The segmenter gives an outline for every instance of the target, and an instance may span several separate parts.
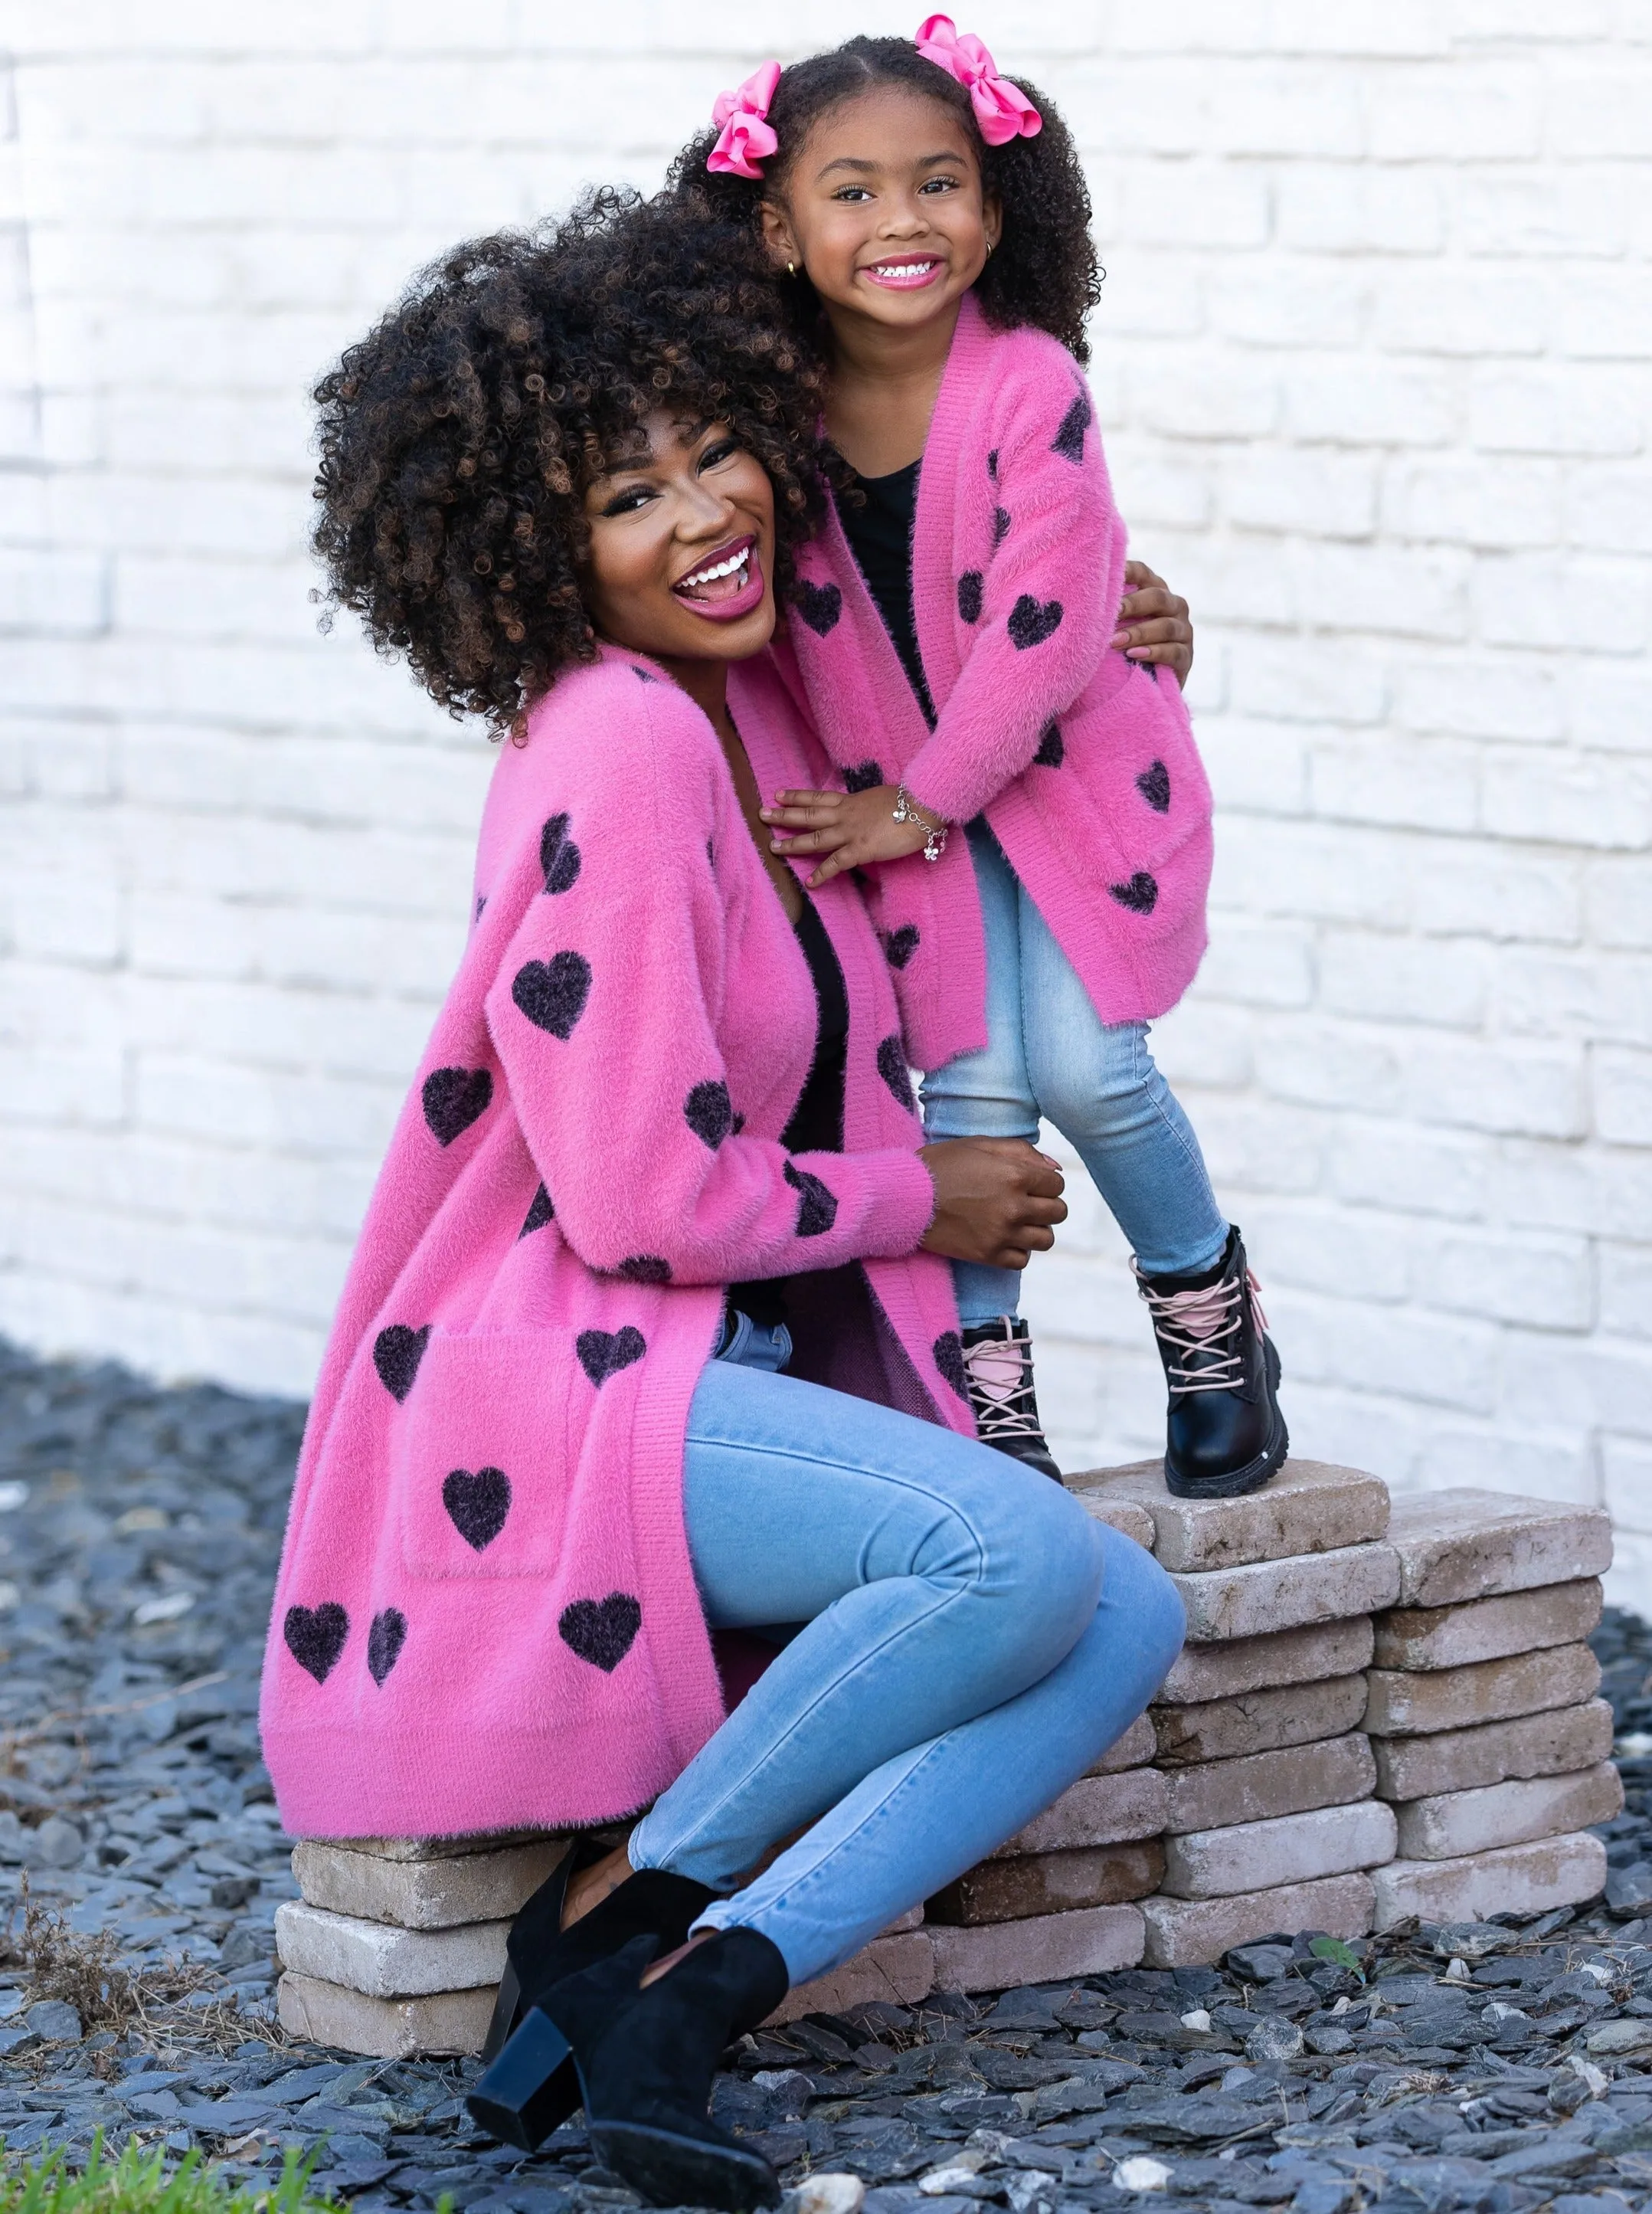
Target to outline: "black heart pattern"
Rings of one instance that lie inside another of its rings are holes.
[[[546,1187],[542,1182],[537,1189],[518,1237],[525,1237],[543,1227],[554,1220],[555,1208]]]
[[[987,462],[989,476],[995,484],[997,480],[999,464],[999,449],[988,451]]]
[[[460,1536],[474,1550],[481,1551],[498,1536],[509,1515],[513,1491],[508,1477],[497,1467],[485,1466],[472,1472],[461,1468],[450,1471],[442,1482],[442,1495],[444,1506]]]
[[[580,1599],[565,1607],[558,1623],[560,1636],[577,1657],[611,1674],[629,1651],[641,1627],[642,1612],[639,1602],[631,1594],[614,1591],[600,1600]]]
[[[1064,759],[1064,741],[1058,722],[1053,719],[1043,729],[1039,747],[1033,757],[1034,764],[1052,768],[1060,768]]]
[[[879,1073],[899,1104],[910,1112],[916,1112],[911,1090],[908,1067],[899,1035],[888,1036],[879,1043],[876,1055],[876,1063]]]
[[[959,615],[965,622],[973,624],[979,621],[983,604],[984,578],[980,572],[970,570],[959,578],[957,586],[957,603]]]
[[[692,1087],[684,1104],[684,1114],[691,1129],[714,1152],[730,1133],[735,1120],[727,1083],[718,1079],[704,1081]]]
[[[1147,676],[1149,680],[1157,688],[1157,664],[1145,660],[1136,660],[1131,663],[1132,667]]]
[[[628,664],[631,669],[633,675],[639,680],[646,683],[652,683],[657,681],[650,672],[636,664]]]
[[[932,1353],[938,1373],[957,1396],[967,1404],[969,1400],[968,1379],[965,1364],[961,1337],[959,1332],[950,1330],[942,1333],[933,1342]]]
[[[1092,418],[1092,409],[1088,394],[1082,392],[1076,395],[1064,416],[1052,445],[1052,450],[1076,464],[1082,464],[1084,433]]]
[[[420,1095],[426,1124],[442,1147],[448,1146],[480,1117],[491,1102],[493,1079],[488,1069],[454,1067],[436,1069],[424,1080]]]
[[[473,920],[479,920],[487,903],[487,895],[482,893],[475,900]]]
[[[552,816],[543,826],[539,855],[546,895],[558,895],[569,891],[578,878],[582,864],[581,851],[569,835],[570,817],[565,811]]]
[[[995,548],[1002,542],[1010,529],[1012,519],[1009,511],[1002,507],[996,507],[994,511],[993,529],[993,542]]]
[[[798,582],[796,596],[800,613],[811,629],[823,639],[833,629],[840,618],[842,604],[842,593],[836,584],[816,585],[805,578]]]
[[[348,1636],[349,1621],[345,1608],[335,1602],[325,1602],[312,1609],[299,1605],[289,1606],[283,1619],[283,1639],[294,1659],[320,1684],[324,1682],[340,1656]]]
[[[821,1234],[832,1228],[838,1209],[837,1197],[818,1177],[808,1171],[798,1170],[789,1159],[784,1165],[783,1171],[785,1180],[799,1191],[800,1200],[796,1233],[800,1238]]]
[[[600,1388],[608,1378],[642,1359],[647,1349],[643,1333],[633,1325],[625,1325],[613,1333],[594,1329],[579,1333],[575,1344],[579,1361],[592,1385]]]
[[[869,759],[844,772],[844,779],[846,791],[851,793],[876,787],[885,781],[881,763]]]
[[[381,1688],[396,1661],[405,1641],[407,1628],[406,1619],[400,1611],[391,1606],[375,1615],[370,1625],[367,1656],[369,1673]]]
[[[1109,895],[1119,903],[1137,913],[1146,914],[1153,911],[1158,897],[1158,888],[1155,878],[1148,872],[1137,872],[1126,883],[1118,883],[1108,885]]]
[[[1167,765],[1161,760],[1156,759],[1134,780],[1137,789],[1150,807],[1161,814],[1168,812],[1171,798],[1171,786]]]
[[[512,999],[518,1008],[532,1024],[562,1040],[569,1037],[584,1009],[592,982],[591,964],[578,951],[564,951],[554,954],[549,962],[529,961],[517,973],[512,983]]]
[[[885,943],[886,955],[890,966],[897,970],[902,970],[908,964],[920,941],[920,933],[916,925],[902,924],[887,934]]]
[[[625,1258],[620,1263],[617,1273],[623,1278],[636,1283],[663,1285],[672,1281],[672,1272],[669,1263],[661,1256],[638,1255]]]
[[[1020,650],[1027,650],[1046,640],[1060,625],[1064,612],[1062,602],[1053,600],[1041,602],[1030,594],[1023,594],[1017,599],[1009,618],[1008,629],[1013,645]]]
[[[412,1385],[431,1332],[431,1324],[416,1330],[405,1324],[394,1324],[381,1330],[375,1339],[372,1356],[376,1373],[386,1388],[399,1403],[405,1402]]]

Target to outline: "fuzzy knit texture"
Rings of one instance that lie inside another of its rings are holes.
[[[933,1211],[887,964],[855,885],[834,882],[817,901],[843,967],[850,1009],[843,1153],[789,1156],[779,1142],[812,1059],[816,1009],[808,967],[744,820],[714,731],[683,692],[633,657],[613,652],[562,677],[533,715],[525,744],[502,746],[480,831],[470,940],[393,1138],[344,1290],[301,1455],[266,1656],[261,1716],[266,1757],[285,1827],[297,1836],[418,1835],[594,1823],[636,1811],[673,1779],[724,1717],[723,1690],[690,1567],[682,1515],[684,1435],[692,1394],[717,1339],[725,1283],[807,1270],[828,1292],[801,1332],[803,1370],[971,1434],[948,1264],[916,1250]],[[816,780],[826,768],[771,664],[739,671],[730,699],[763,786]]]
[[[917,638],[937,722],[930,730],[834,511],[802,560],[801,597],[777,657],[802,690],[827,750],[850,788],[902,780],[920,803],[959,824],[982,812],[1106,1023],[1155,1018],[1175,1005],[1190,985],[1206,944],[1205,908],[1211,861],[1210,792],[1178,686],[1109,646],[1123,593],[1127,535],[1113,497],[1088,388],[1073,358],[1047,333],[991,329],[971,295],[964,301],[922,460],[914,529],[912,577]],[[897,976],[908,1053],[925,1070],[985,1043],[984,957],[978,901],[966,841],[956,837],[939,863],[912,858],[877,871],[874,909]]]

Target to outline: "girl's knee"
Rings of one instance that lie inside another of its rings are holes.
[[[1094,1613],[1104,1583],[1105,1563],[1098,1536],[1101,1528],[1061,1485],[1010,1463],[1002,1476],[994,1471],[991,1510],[984,1536],[990,1563],[989,1578],[995,1597],[1010,1603],[1019,1627],[1042,1646],[1054,1641],[1063,1653],[1079,1639]]]

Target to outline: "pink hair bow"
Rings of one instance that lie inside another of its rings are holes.
[[[928,17],[917,31],[915,42],[919,53],[944,70],[967,90],[981,136],[989,145],[999,146],[1017,136],[1033,136],[1042,129],[1040,114],[1015,85],[998,73],[991,55],[978,37],[958,34],[950,17],[938,14]]]
[[[711,119],[721,133],[706,164],[708,170],[756,180],[764,174],[759,163],[777,152],[777,137],[765,119],[781,76],[781,64],[771,59],[755,71],[735,90],[720,92],[714,106]]]

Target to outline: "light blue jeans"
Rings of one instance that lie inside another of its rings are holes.
[[[983,820],[966,831],[977,878],[985,933],[989,1044],[925,1076],[921,1089],[926,1134],[931,1141],[973,1135],[1035,1140],[1040,1118],[1047,1119],[1074,1147],[1149,1275],[1192,1274],[1210,1269],[1221,1259],[1229,1229],[1215,1198],[1197,1136],[1149,1051],[1145,1022],[1103,1024],[1081,982]],[[960,1319],[967,1328],[1017,1311],[1021,1273],[961,1261],[953,1265]]]
[[[1072,1495],[1003,1455],[937,1426],[756,1366],[784,1336],[758,1330],[705,1368],[691,1408],[684,1481],[688,1544],[708,1620],[716,1627],[800,1625],[741,1704],[631,1833],[632,1866],[668,1868],[720,1889],[737,1883],[778,1840],[805,1829],[761,1874],[710,1909],[696,1927],[752,1926],[777,1944],[795,1984],[826,1972],[1015,1833],[1090,1767],[1143,1710],[1181,1646],[1184,1613],[1172,1582],[1145,1550],[1088,1516]]]

